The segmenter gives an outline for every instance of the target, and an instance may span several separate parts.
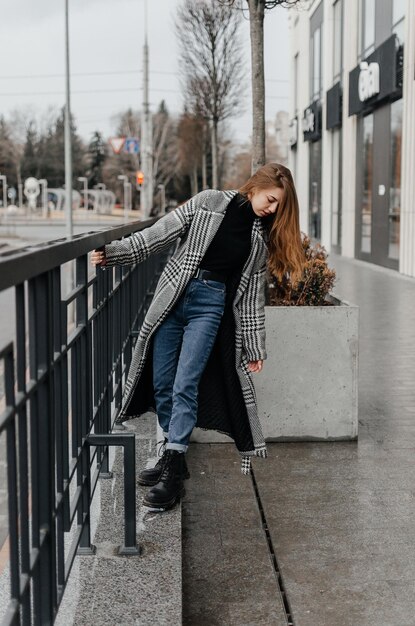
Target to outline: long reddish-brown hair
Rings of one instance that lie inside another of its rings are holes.
[[[299,207],[297,195],[290,170],[283,165],[276,163],[268,163],[257,170],[239,190],[239,193],[247,197],[257,190],[269,189],[271,187],[283,188],[284,192],[282,200],[277,209],[276,213],[262,219],[262,223],[268,235],[268,256],[267,265],[269,272],[280,280],[288,273],[291,281],[295,285],[302,278],[305,262],[305,257],[302,245],[301,234],[299,223]]]

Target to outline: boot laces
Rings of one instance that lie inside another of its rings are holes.
[[[155,466],[156,467],[162,467],[164,464],[165,460],[166,448],[167,441],[168,440],[164,439],[157,442],[157,446],[161,445],[160,446],[158,450],[158,456],[160,457]]]
[[[174,478],[176,474],[176,470],[174,462],[174,456],[171,450],[166,450],[165,455],[166,461],[163,467],[162,472],[160,477],[160,481],[168,482]]]

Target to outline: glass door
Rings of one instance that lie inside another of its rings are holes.
[[[332,169],[331,173],[332,187],[331,192],[332,196],[331,201],[332,212],[331,229],[331,245],[333,250],[339,254],[341,253],[342,219],[342,128],[332,131],[332,158],[331,163]]]
[[[361,229],[360,252],[366,254],[370,254],[372,247],[372,203],[373,181],[373,113],[363,118],[363,191],[361,201]]]
[[[399,260],[400,236],[400,218],[401,196],[401,155],[402,133],[402,121],[403,103],[402,99],[395,102],[391,105],[391,179],[389,199],[388,230],[389,235],[388,248],[388,254],[389,258]]]
[[[319,241],[321,238],[321,179],[322,157],[322,142],[320,140],[310,144],[310,166],[309,213],[309,233],[311,238]]]

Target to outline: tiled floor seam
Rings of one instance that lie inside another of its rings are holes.
[[[264,509],[262,503],[253,468],[251,466],[251,478],[259,513],[261,518],[262,526],[265,536],[270,558],[275,575],[277,585],[281,596],[287,622],[287,626],[296,626],[294,621],[293,614],[283,577],[279,565],[278,560],[269,531]]]

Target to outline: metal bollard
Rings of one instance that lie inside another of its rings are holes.
[[[91,434],[85,439],[90,446],[122,446],[124,449],[124,514],[125,522],[124,545],[119,548],[118,555],[140,555],[140,550],[136,543],[136,495],[135,491],[136,473],[135,450],[135,434],[128,431],[128,433]]]

